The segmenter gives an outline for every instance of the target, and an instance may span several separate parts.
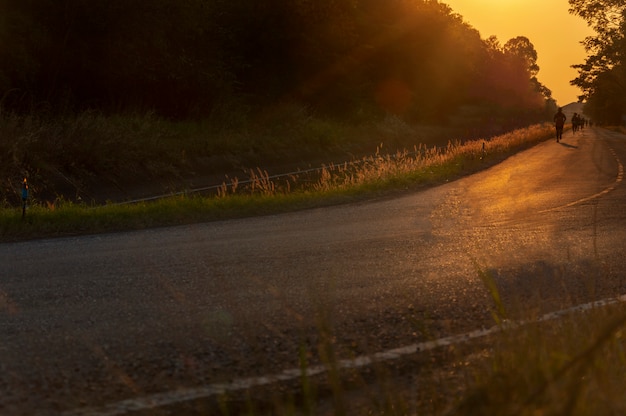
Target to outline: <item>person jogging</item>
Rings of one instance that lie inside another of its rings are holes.
[[[557,112],[554,116],[554,120],[556,129],[556,141],[559,142],[562,138],[563,131],[566,118],[565,114],[562,112],[562,108],[560,107],[559,107]]]

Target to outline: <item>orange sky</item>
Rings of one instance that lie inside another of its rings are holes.
[[[575,101],[581,93],[579,89],[570,85],[570,81],[579,75],[570,65],[584,63],[586,55],[580,41],[593,33],[582,19],[568,13],[569,5],[567,0],[440,0],[441,3],[447,4],[457,13],[463,16],[465,21],[480,32],[482,39],[495,34],[502,44],[517,36],[526,36],[533,44],[538,54],[538,63],[540,70],[537,76],[540,82],[550,89],[558,104],[562,106]]]

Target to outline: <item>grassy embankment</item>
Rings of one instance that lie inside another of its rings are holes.
[[[460,142],[443,139],[454,130],[411,127],[395,119],[389,119],[361,129],[315,119],[297,109],[287,109],[277,113],[262,122],[245,122],[246,130],[232,128],[240,120],[200,123],[171,123],[148,115],[118,118],[86,113],[76,116],[48,120],[38,117],[21,117],[2,115],[0,147],[10,161],[2,170],[4,203],[0,209],[0,237],[2,241],[136,229],[265,214],[345,202],[393,191],[439,183],[488,166],[515,152],[544,140],[552,134],[550,125],[536,126],[489,139]],[[91,188],[94,192],[103,181],[120,186],[153,182],[179,181],[189,175],[214,173],[244,166],[276,166],[287,160],[345,160],[348,154],[372,154],[377,147],[374,143],[382,143],[386,147],[372,156],[358,158],[349,164],[328,165],[314,175],[293,175],[273,180],[264,169],[248,169],[248,178],[229,178],[215,196],[184,194],[149,202],[130,204],[98,204],[87,202],[89,193],[77,203],[66,196]],[[24,219],[18,195],[21,176],[28,176],[31,190],[26,214]],[[71,190],[59,195],[55,184]],[[386,156],[386,150],[405,149]]]

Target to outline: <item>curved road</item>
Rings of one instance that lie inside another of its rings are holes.
[[[359,355],[492,325],[495,306],[484,280],[496,283],[507,317],[534,316],[573,305],[626,293],[626,272],[622,266],[626,251],[626,190],[622,183],[623,163],[626,159],[626,136],[601,129],[587,129],[574,135],[569,131],[561,143],[550,140],[485,171],[433,189],[362,203],[272,216],[125,233],[34,241],[0,245],[0,414],[57,414],[85,407],[95,407],[153,393],[298,368],[298,348],[304,346],[312,364],[318,361],[318,346],[328,336],[339,356]]]

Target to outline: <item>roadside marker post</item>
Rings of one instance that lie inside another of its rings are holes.
[[[27,202],[29,194],[29,189],[27,181],[27,178],[24,178],[23,180],[21,197],[22,195],[22,219],[26,218],[25,217]]]

